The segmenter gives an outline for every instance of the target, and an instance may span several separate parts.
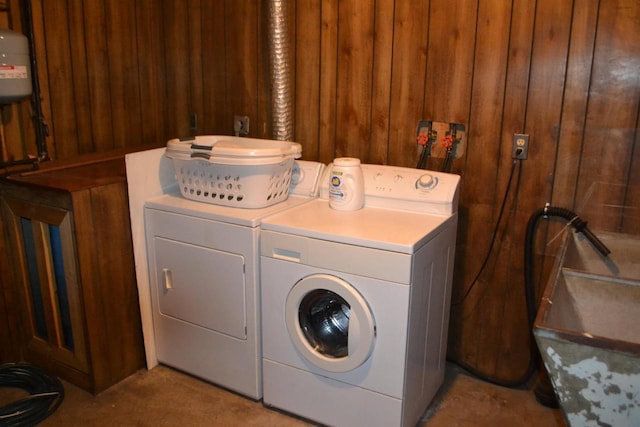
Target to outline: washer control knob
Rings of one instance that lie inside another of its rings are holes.
[[[429,174],[422,174],[424,175],[420,176],[416,182],[416,188],[420,190],[425,191],[432,190],[437,184],[437,178],[436,178]]]
[[[291,183],[291,185],[297,185],[304,177],[304,172],[297,163],[294,163],[294,166],[292,170]]]

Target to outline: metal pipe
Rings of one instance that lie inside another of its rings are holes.
[[[33,117],[36,142],[39,160],[50,160],[45,138],[48,136],[48,127],[42,110],[41,101],[41,92],[39,83],[35,48],[32,10],[31,5],[31,0],[22,0],[21,4],[22,8],[23,25],[27,32],[27,36],[29,41],[32,83],[33,90],[31,102],[34,113]]]
[[[269,36],[269,50],[270,76],[272,96],[272,138],[276,140],[293,141],[293,111],[291,91],[291,71],[289,24],[289,0],[269,0],[269,18],[268,22]]]

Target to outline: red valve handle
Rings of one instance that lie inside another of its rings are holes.
[[[447,135],[443,137],[442,143],[444,147],[448,149],[452,147],[453,145],[453,136],[451,135]]]
[[[417,137],[417,144],[422,146],[426,146],[429,140],[428,135],[425,133],[420,133]]]

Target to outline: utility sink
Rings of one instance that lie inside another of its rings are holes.
[[[640,240],[637,236],[611,233],[598,233],[598,238],[612,251],[608,257],[601,256],[580,233],[570,233],[566,237],[541,301],[534,328],[534,334],[541,354],[567,422],[570,426],[640,426]]]

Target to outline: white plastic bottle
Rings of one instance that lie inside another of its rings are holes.
[[[364,204],[364,179],[362,170],[359,159],[346,157],[334,159],[330,176],[329,189],[329,204],[331,208],[344,211],[353,211],[361,209]]]

